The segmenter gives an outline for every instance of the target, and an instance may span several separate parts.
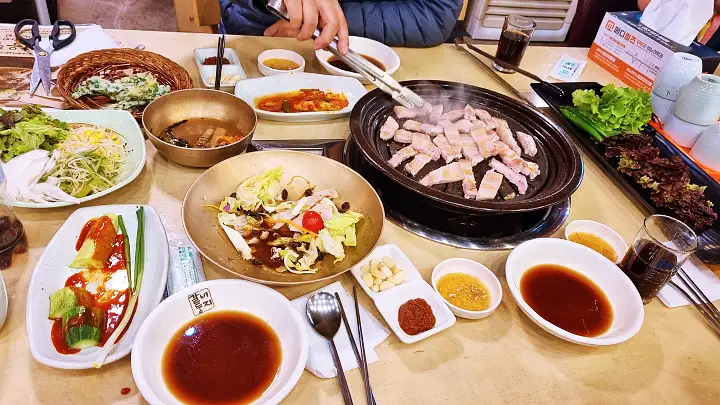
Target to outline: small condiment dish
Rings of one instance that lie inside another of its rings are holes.
[[[276,404],[289,394],[302,375],[308,356],[308,339],[306,322],[286,297],[271,288],[247,281],[227,279],[219,279],[196,284],[181,291],[164,300],[150,315],[140,329],[133,345],[131,366],[134,380],[145,400],[152,405],[181,405],[180,401],[172,394],[165,381],[162,368],[165,349],[178,330],[197,316],[221,310],[234,310],[248,313],[265,321],[272,329],[280,341],[282,356],[278,372],[273,382],[252,404]]]
[[[431,279],[433,288],[442,296],[438,290],[437,283],[444,275],[454,273],[464,273],[476,277],[487,289],[490,295],[490,305],[487,310],[476,311],[463,309],[451,304],[444,296],[443,299],[452,312],[459,317],[469,319],[479,319],[487,317],[494,312],[502,300],[502,287],[498,279],[493,272],[483,265],[472,260],[461,258],[451,258],[441,262],[434,268]]]
[[[551,334],[566,341],[587,346],[603,346],[621,343],[633,337],[641,328],[644,318],[644,308],[637,289],[619,267],[600,254],[585,246],[562,239],[552,238],[539,238],[522,243],[511,252],[506,262],[505,273],[508,287],[514,299],[526,315],[540,327]],[[588,278],[605,294],[612,308],[613,318],[609,327],[604,333],[594,337],[581,336],[567,331],[544,319],[525,301],[520,289],[523,275],[532,268],[541,265],[559,265],[570,269]]]
[[[386,45],[377,41],[363,37],[351,36],[349,39],[349,46],[355,52],[362,55],[366,55],[375,59],[383,65],[387,74],[392,75],[400,68],[400,58],[394,50]],[[337,68],[328,62],[334,55],[325,49],[320,49],[315,51],[316,58],[326,71],[333,75],[352,77],[357,79],[364,83],[368,83],[366,79],[358,73]]]
[[[616,256],[615,264],[619,264],[622,260],[628,250],[628,246],[624,239],[613,229],[601,223],[590,220],[576,220],[569,223],[565,229],[565,239],[569,240],[570,235],[577,232],[589,233],[598,236],[609,244],[615,252]]]
[[[306,63],[303,57],[299,54],[292,51],[281,49],[271,49],[263,52],[258,55],[257,60],[258,68],[261,74],[268,76],[298,72],[304,72]],[[274,58],[280,58],[289,60],[299,64],[298,68],[287,70],[281,70],[272,68],[264,64],[265,61]]]

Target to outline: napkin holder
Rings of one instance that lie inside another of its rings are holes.
[[[588,57],[629,86],[635,88],[640,88],[650,91],[656,78],[664,64],[671,60],[673,55],[678,52],[685,52],[697,56],[703,61],[703,72],[714,72],[720,64],[720,54],[711,48],[694,41],[688,46],[684,46],[661,35],[639,22],[641,12],[608,12],[605,16],[590,50]]]

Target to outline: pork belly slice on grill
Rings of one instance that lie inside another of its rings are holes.
[[[420,180],[421,184],[428,186],[451,183],[463,180],[465,175],[461,166],[458,162],[453,162],[432,171]]]
[[[458,121],[454,124],[458,127],[458,130],[460,133],[469,134],[472,129],[476,127],[476,123],[472,121],[466,119],[462,119]]]
[[[536,143],[534,139],[531,135],[518,131],[516,134],[518,140],[524,152],[527,156],[534,157],[537,153],[537,147]]]
[[[475,110],[475,114],[477,118],[486,122],[486,123],[490,123],[493,119],[493,118],[490,114],[490,113],[485,110],[480,108],[476,108]]]
[[[441,152],[440,148],[433,144],[429,136],[424,134],[414,133],[411,145],[418,153],[429,155],[433,161],[438,160],[441,156]]]
[[[436,123],[440,120],[443,113],[444,106],[442,104],[432,105],[432,109],[430,113],[428,118],[430,123]]]
[[[476,198],[478,191],[476,182],[475,177],[473,171],[473,166],[470,161],[465,159],[462,159],[457,162],[460,164],[463,174],[462,186],[464,197],[468,199],[472,199]]]
[[[482,201],[487,200],[491,200],[495,198],[502,183],[503,175],[497,172],[493,168],[485,173],[482,179],[476,195],[476,200]]]
[[[446,120],[451,122],[455,122],[463,118],[464,114],[463,110],[453,110],[451,111],[445,112],[445,113],[441,115],[440,120]]]
[[[405,165],[405,170],[413,176],[416,176],[419,171],[432,160],[432,156],[421,153],[415,155],[412,161],[411,161]]]
[[[462,150],[460,146],[451,145],[447,138],[443,135],[439,135],[433,139],[433,143],[441,150],[441,155],[447,164],[454,160],[462,158]]]
[[[540,174],[539,166],[536,163],[527,161],[523,159],[516,153],[506,145],[501,142],[496,144],[498,154],[501,158],[503,163],[508,167],[515,172],[528,176],[531,181]]]
[[[486,129],[482,127],[478,127],[471,130],[470,135],[478,148],[480,153],[484,159],[497,155],[499,153],[498,148],[500,143],[499,138],[494,132],[490,132]]]
[[[464,107],[463,112],[463,119],[470,121],[472,121],[476,119],[476,115],[475,110],[470,104],[468,104]]]
[[[388,164],[394,168],[398,166],[404,161],[416,155],[417,151],[411,146],[405,146],[392,155],[388,162]]]
[[[398,129],[395,133],[393,137],[393,139],[397,142],[402,143],[409,144],[412,142],[413,134],[415,133],[402,129]]]
[[[512,184],[516,186],[519,194],[524,195],[527,191],[528,185],[526,177],[513,171],[509,167],[494,158],[489,161],[491,168],[495,170],[509,180]]]
[[[380,138],[384,140],[389,140],[393,137],[395,133],[400,127],[398,123],[392,116],[388,116],[385,122],[382,126],[380,130]]]
[[[465,134],[461,134],[459,137],[463,156],[471,162],[472,166],[474,166],[481,162],[485,159],[480,152],[478,147],[473,139],[470,135]]]
[[[430,103],[426,103],[421,107],[409,108],[402,106],[395,106],[393,109],[394,115],[399,119],[409,119],[429,115],[432,111],[433,107]]]
[[[431,136],[435,136],[439,135],[443,133],[443,127],[438,125],[426,124],[413,120],[408,120],[403,123],[403,129],[416,132],[420,132]]]
[[[522,154],[522,150],[514,138],[510,129],[506,121],[505,120],[494,118],[497,125],[496,131],[500,138],[500,140],[513,150],[516,154],[520,155]]]

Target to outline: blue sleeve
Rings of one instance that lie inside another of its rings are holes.
[[[344,12],[349,28],[350,35],[367,37],[383,43],[389,46],[430,47],[440,45],[448,38],[456,24],[463,4],[463,0],[344,0],[340,2]]]
[[[255,0],[220,0],[221,12],[222,32],[227,34],[250,35],[262,36],[266,28],[273,24],[278,18],[266,12],[262,4]]]

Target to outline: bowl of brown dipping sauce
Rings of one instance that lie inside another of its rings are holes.
[[[565,239],[588,247],[603,255],[615,264],[619,264],[628,250],[628,246],[624,239],[613,229],[601,223],[589,220],[576,220],[569,223],[565,229]]]
[[[350,39],[350,49],[359,54],[380,70],[392,75],[400,68],[400,59],[396,52],[391,48],[379,42],[368,38],[351,36]],[[366,79],[354,70],[343,61],[325,49],[315,51],[316,57],[325,70],[334,75],[352,77],[367,83]]]
[[[169,160],[185,166],[198,167],[210,167],[224,160],[244,152],[250,143],[256,127],[257,117],[252,107],[242,100],[229,93],[208,89],[188,89],[167,94],[153,101],[143,112],[142,125],[150,141],[160,154]]]
[[[151,404],[277,404],[292,390],[302,374],[308,356],[308,339],[305,322],[290,302],[281,294],[265,286],[241,280],[213,280],[197,284],[169,297],[154,310],[140,328],[133,345],[132,364],[133,377],[143,397]]]
[[[508,257],[505,270],[507,283],[513,297],[525,314],[543,329],[555,336],[570,342],[590,346],[614,345],[628,340],[638,332],[642,325],[644,317],[644,309],[639,294],[630,280],[616,265],[599,253],[582,245],[562,239],[540,238],[523,243],[514,249]]]
[[[299,54],[292,51],[281,49],[271,49],[263,52],[259,54],[257,59],[258,65],[258,69],[264,76],[268,76],[298,72],[303,72],[305,69],[305,59]]]
[[[502,299],[502,288],[500,282],[493,272],[483,265],[472,260],[461,258],[453,258],[442,261],[434,269],[432,275],[432,284],[436,291],[440,294],[451,311],[457,316],[468,319],[480,319],[491,315],[499,305]]]

